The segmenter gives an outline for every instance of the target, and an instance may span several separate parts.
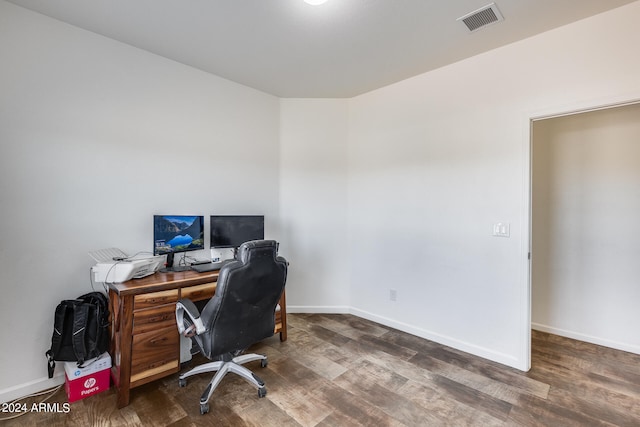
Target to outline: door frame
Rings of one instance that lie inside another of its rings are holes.
[[[640,96],[630,97],[614,97],[597,101],[587,101],[571,105],[557,106],[542,110],[529,112],[523,120],[523,129],[527,129],[524,139],[524,175],[523,180],[525,188],[523,190],[524,197],[523,210],[523,218],[527,219],[523,232],[522,251],[524,260],[522,270],[524,286],[524,298],[526,302],[522,311],[525,318],[522,322],[524,329],[521,334],[521,358],[523,370],[528,371],[531,367],[531,347],[532,282],[531,278],[533,260],[532,241],[533,191],[532,186],[533,160],[533,126],[535,122],[543,120],[633,105],[640,104]]]

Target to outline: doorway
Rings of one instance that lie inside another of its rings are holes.
[[[640,103],[534,120],[531,127],[531,232],[531,328],[538,330],[640,354],[640,336],[636,328],[640,323],[640,311],[636,307],[640,297]]]

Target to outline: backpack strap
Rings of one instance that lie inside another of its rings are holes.
[[[96,357],[97,353],[97,346],[98,340],[100,336],[100,316],[101,310],[98,305],[88,304],[86,303],[82,305],[87,309],[87,320],[85,325],[89,325],[93,324],[96,329],[95,331],[96,335],[95,340],[90,339],[83,341],[86,347],[85,350],[85,357],[91,358]],[[94,322],[90,322],[88,318],[90,316],[94,317]],[[81,368],[84,361],[84,359],[81,363],[79,359],[78,364]]]
[[[54,328],[52,338],[52,344],[51,349],[46,352],[48,364],[48,377],[52,379],[55,368],[55,358],[60,350],[64,325],[65,317],[68,310],[73,310],[73,301],[64,300],[56,308],[54,318]]]
[[[83,364],[88,351],[85,347],[85,339],[86,327],[88,323],[89,311],[89,305],[77,301],[74,307],[74,314],[72,338],[73,347],[79,366]]]
[[[90,338],[82,340],[84,351],[84,355],[82,358],[78,357],[78,366],[81,368],[86,358],[92,358],[100,354],[106,350],[102,342],[105,340],[103,329],[108,327],[108,299],[103,293],[94,291],[79,297],[78,299],[83,302],[82,306],[87,312],[86,318],[83,318],[85,325],[93,325],[95,328],[95,340]],[[88,320],[90,315],[93,321]]]

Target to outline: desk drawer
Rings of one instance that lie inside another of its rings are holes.
[[[151,308],[143,310],[138,310],[134,312],[133,331],[134,335],[164,328],[168,328],[174,326],[177,334],[176,320],[175,315],[175,304],[167,304],[155,308]]]
[[[179,293],[178,289],[174,289],[172,290],[164,291],[145,294],[136,295],[134,298],[134,310],[137,310],[154,307],[165,304],[173,303],[177,302]]]
[[[138,381],[145,377],[154,375],[161,371],[177,369],[179,366],[179,349],[180,351],[179,336],[176,327],[170,327],[139,334],[133,336],[133,341],[131,369],[131,383]]]
[[[197,301],[209,299],[214,295],[217,283],[217,282],[210,283],[182,288],[180,298],[186,298],[192,301]]]

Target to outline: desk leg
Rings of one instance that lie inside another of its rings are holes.
[[[283,342],[287,340],[287,327],[286,304],[286,295],[285,291],[283,291],[280,302],[281,312],[281,318],[282,328],[280,332],[280,341]]]
[[[117,408],[128,406],[130,397],[130,385],[132,342],[133,316],[133,296],[125,296],[120,300],[119,309],[119,329],[116,333],[120,336],[115,337],[117,342],[114,366],[114,370],[116,377],[115,381],[118,388],[117,403]]]

